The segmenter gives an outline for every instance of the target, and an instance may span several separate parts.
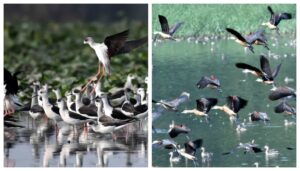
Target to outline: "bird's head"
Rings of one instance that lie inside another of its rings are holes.
[[[85,44],[89,44],[94,42],[93,38],[91,37],[87,37],[85,38],[83,43]]]

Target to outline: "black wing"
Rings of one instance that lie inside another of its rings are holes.
[[[260,62],[262,71],[267,75],[269,79],[272,78],[272,71],[271,71],[269,62],[267,58],[263,55],[261,55],[260,58]]]
[[[237,63],[235,64],[237,68],[244,69],[246,69],[256,72],[256,73],[258,76],[262,76],[264,74],[260,71],[261,70],[257,68],[248,64],[244,63]]]
[[[78,111],[79,113],[88,115],[89,116],[95,116],[96,118],[97,114],[97,110],[96,112],[95,109],[88,106],[83,106],[79,108]]]
[[[148,42],[148,37],[144,37],[144,38],[139,39],[125,42],[124,46],[120,49],[116,55],[118,54],[122,54],[127,53],[136,48]]]
[[[131,119],[133,118],[124,114],[120,111],[115,109],[113,109],[111,116],[112,117],[116,119],[124,120],[127,119]]]
[[[201,139],[196,139],[198,140],[186,142],[184,145],[185,149],[185,152],[192,155],[195,155],[196,149],[200,148],[202,146],[203,140]]]
[[[86,117],[74,112],[69,111],[69,115],[70,117],[75,119],[85,121],[83,120],[87,120],[90,119]]]
[[[177,22],[176,24],[171,27],[169,31],[170,35],[173,35],[176,31],[184,22]]]
[[[281,64],[279,64],[273,72],[272,75],[273,79],[274,77],[275,79],[278,74],[280,70],[281,66]]]
[[[44,109],[40,106],[39,105],[35,105],[31,107],[30,111],[35,113],[39,112],[44,113]]]
[[[129,30],[125,30],[125,31],[109,36],[105,38],[104,43],[108,48],[108,55],[111,59],[111,57],[117,55],[120,50],[122,49],[129,34]]]
[[[232,34],[239,40],[243,42],[247,42],[245,38],[238,32],[235,30],[230,28],[226,28],[227,31]]]
[[[163,33],[169,34],[170,32],[169,31],[169,27],[168,22],[166,18],[167,17],[165,17],[161,15],[157,16],[159,17],[159,21],[161,25],[161,29]]]

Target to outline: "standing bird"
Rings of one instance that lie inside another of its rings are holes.
[[[227,99],[227,104],[222,106],[215,106],[211,109],[218,109],[223,111],[229,115],[230,116],[232,116],[237,117],[238,115],[239,110],[245,107],[246,106],[248,101],[238,96],[228,96]]]
[[[129,30],[125,30],[125,31],[106,37],[103,43],[96,43],[93,39],[92,37],[86,37],[83,43],[88,45],[92,48],[93,48],[99,60],[98,72],[95,76],[97,79],[101,72],[100,65],[102,65],[102,73],[100,77],[98,78],[101,79],[105,74],[105,73],[109,75],[111,74],[110,65],[110,61],[112,57],[121,54],[129,53],[132,50],[142,45],[147,42],[147,37],[142,38],[137,40],[127,41],[125,40],[128,38]],[[89,83],[95,79],[91,79],[88,83],[82,90],[83,91],[84,91]]]
[[[4,70],[4,84],[5,88],[4,107],[5,108],[4,115],[9,115],[14,113],[16,109],[20,108],[22,105],[22,103],[20,101],[18,96],[17,95],[19,88],[17,77],[17,75],[21,72],[16,72],[13,74],[10,73],[5,67]]]
[[[176,41],[177,40],[173,38],[173,35],[176,31],[183,23],[184,22],[178,22],[174,25],[171,27],[169,27],[168,21],[166,17],[161,15],[158,15],[159,20],[161,27],[161,31],[155,31],[154,34],[155,35],[154,40],[155,41],[158,35],[164,39],[168,39]]]
[[[271,7],[269,6],[267,7],[269,12],[270,12],[271,16],[268,22],[265,22],[261,24],[265,26],[266,26],[272,30],[276,30],[279,35],[279,28],[278,26],[281,20],[287,20],[292,18],[292,15],[289,13],[274,13]]]
[[[200,116],[204,116],[208,117],[208,116],[207,112],[208,113],[212,107],[216,105],[218,101],[218,99],[214,98],[201,98],[196,100],[197,108],[195,108],[191,110],[185,110],[181,113],[194,113],[196,115]]]
[[[209,76],[211,77],[205,76],[204,75],[196,85],[199,89],[202,89],[208,87],[213,89],[217,89],[220,92],[222,92],[220,82],[218,78],[213,75]]]
[[[278,74],[281,67],[281,65],[280,63],[272,73],[269,62],[267,58],[263,55],[262,56],[261,54],[260,59],[261,70],[253,66],[249,65],[245,63],[236,63],[236,67],[239,68],[246,70],[243,72],[248,73],[250,73],[258,77],[260,77],[261,78],[256,80],[259,82],[262,82],[266,84],[272,84],[274,87],[274,80]]]
[[[248,34],[250,35],[243,36],[238,32],[235,30],[230,28],[226,28],[227,31],[235,36],[236,40],[236,42],[247,48],[253,53],[254,53],[253,46],[252,46],[253,44],[260,45],[264,45],[265,48],[269,50],[266,37],[264,35],[264,30],[259,30],[253,33]]]

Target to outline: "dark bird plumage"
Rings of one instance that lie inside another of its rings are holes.
[[[240,109],[244,108],[246,106],[248,101],[238,96],[228,96],[227,99],[227,105],[233,112],[238,113]]]
[[[200,81],[197,81],[199,82],[195,85],[200,89],[202,89],[207,87],[212,88],[219,89],[217,90],[221,91],[221,85],[219,79],[212,75],[211,77],[205,76],[201,77]]]
[[[270,93],[269,98],[269,99],[273,101],[281,99],[292,98],[296,98],[296,95],[295,90],[289,87],[277,87],[275,90]]]

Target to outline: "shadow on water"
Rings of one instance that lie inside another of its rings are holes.
[[[86,132],[82,129],[79,129],[75,134],[73,127],[61,123],[57,134],[50,120],[48,122],[44,119],[34,121],[25,114],[27,113],[16,113],[14,115],[19,117],[20,122],[19,125],[23,125],[25,128],[4,128],[4,151],[5,155],[4,162],[4,167],[89,167],[146,167],[148,164],[147,153],[147,123],[139,129],[138,123],[129,125],[129,126],[115,133],[116,138],[114,140],[111,135],[103,135],[91,132],[92,131]]]
[[[168,41],[164,41],[154,44],[153,49],[153,91],[153,98],[158,100],[162,99],[169,100],[176,98],[184,91],[190,93],[190,100],[178,107],[178,112],[164,111],[160,117],[153,122],[153,126],[159,131],[156,133],[152,132],[152,140],[170,139],[167,131],[173,119],[178,124],[183,124],[190,128],[191,132],[187,135],[192,139],[203,138],[203,145],[207,151],[213,153],[211,160],[203,163],[200,149],[196,152],[197,162],[196,166],[205,167],[254,167],[257,162],[259,167],[296,167],[296,149],[287,147],[296,147],[296,126],[284,126],[284,120],[295,121],[295,118],[274,112],[274,107],[280,103],[279,101],[270,101],[268,98],[272,86],[265,85],[256,81],[256,77],[250,74],[247,75],[239,69],[235,67],[235,63],[241,62],[260,67],[259,58],[259,54],[264,54],[268,57],[272,69],[280,63],[282,63],[281,69],[276,79],[276,86],[288,86],[296,89],[296,44],[294,35],[287,36],[279,38],[270,37],[269,43],[270,47],[270,51],[258,46],[254,46],[255,54],[245,52],[242,47],[237,44],[232,40],[216,39],[208,39],[204,41],[197,41],[181,40],[180,42]],[[246,131],[236,131],[237,124],[230,122],[229,117],[221,111],[211,110],[209,114],[210,119],[208,123],[205,118],[190,114],[181,114],[183,110],[196,108],[196,104],[195,100],[204,97],[209,97],[218,98],[218,105],[224,105],[228,95],[237,95],[249,101],[247,106],[239,112],[239,123],[244,123]],[[152,155],[153,167],[193,167],[196,165],[191,161],[186,161],[182,158],[179,162],[170,163],[170,159],[169,150],[153,148]],[[222,93],[208,88],[202,89],[197,89],[196,84],[202,76],[209,76],[214,74],[221,82]],[[222,155],[222,153],[235,149],[240,142],[246,143],[250,141],[255,138],[255,143],[264,151],[260,153],[250,153],[244,154],[243,150],[235,150],[231,155]],[[270,122],[248,122],[249,114],[254,111],[266,112],[270,118]],[[279,155],[275,157],[265,157],[264,148],[265,144],[279,151]],[[188,140],[185,135],[180,135],[173,140],[182,145]],[[290,100],[289,103],[294,106],[296,105],[296,100]],[[153,111],[157,110],[157,106],[153,106]]]

